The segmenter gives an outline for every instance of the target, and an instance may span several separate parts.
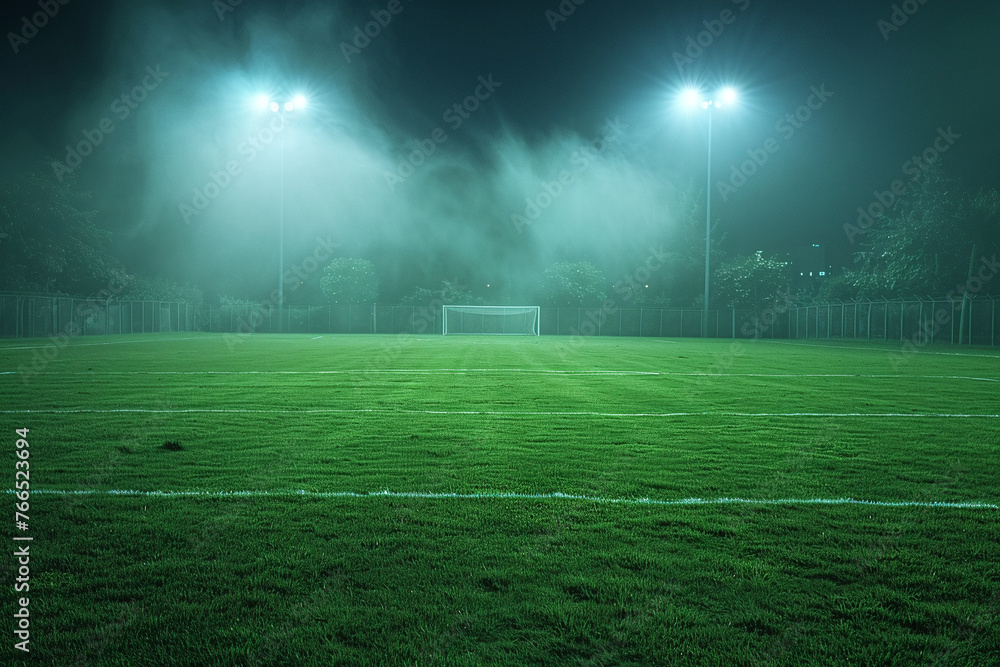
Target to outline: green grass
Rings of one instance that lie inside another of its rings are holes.
[[[631,339],[393,337],[385,336],[254,336],[231,345],[220,335],[77,338],[37,372],[0,375],[0,393],[10,470],[14,472],[14,428],[31,428],[31,664],[492,665],[736,665],[863,664],[990,665],[1000,663],[998,509],[928,505],[934,502],[1000,504],[1000,352],[939,347],[911,356],[890,345]],[[675,501],[689,498],[775,500],[845,499],[915,503],[905,506],[794,503],[655,504],[591,499]],[[0,372],[26,367],[47,341],[0,341]],[[202,491],[204,495],[56,494],[45,491]],[[226,495],[234,491],[274,492],[270,495]]]

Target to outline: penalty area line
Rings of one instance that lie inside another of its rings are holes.
[[[706,498],[688,498],[669,500],[645,498],[609,498],[553,492],[532,494],[528,493],[493,492],[464,493],[403,492],[385,490],[362,493],[346,491],[327,492],[300,490],[252,491],[188,491],[92,490],[66,490],[33,488],[31,493],[68,496],[75,495],[92,495],[154,497],[279,497],[301,496],[323,498],[378,498],[382,497],[439,500],[496,500],[501,499],[524,500],[564,500],[608,504],[669,506],[735,505],[851,505],[910,508],[988,509],[995,510],[1000,509],[996,503],[974,502],[948,502],[867,500],[850,498],[797,498],[763,499],[732,497]],[[16,491],[7,488],[6,493],[12,494]]]

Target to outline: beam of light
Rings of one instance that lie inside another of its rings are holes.
[[[259,109],[263,110],[268,108],[270,101],[269,96],[265,94],[258,94],[254,99],[254,106]]]
[[[270,110],[273,112],[277,112],[280,108],[278,103],[276,102],[271,102],[269,106]]]
[[[303,109],[307,106],[308,102],[307,98],[303,95],[299,94],[294,97],[292,101],[293,105],[296,110]]]

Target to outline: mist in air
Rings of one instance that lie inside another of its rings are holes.
[[[76,98],[61,123],[70,148],[107,118],[115,126],[72,173],[118,232],[118,249],[136,269],[203,287],[208,293],[262,299],[276,283],[280,215],[283,207],[285,268],[316,284],[320,273],[301,270],[309,256],[359,256],[374,261],[382,278],[383,299],[391,300],[450,279],[475,289],[489,284],[513,295],[527,294],[546,266],[556,261],[591,261],[612,279],[644,262],[651,248],[669,243],[691,181],[668,170],[625,107],[607,107],[573,128],[555,122],[526,131],[505,115],[505,108],[518,103],[516,88],[499,70],[427,85],[456,91],[435,105],[431,94],[408,96],[372,83],[405,77],[406,63],[399,61],[391,24],[360,50],[353,30],[367,15],[327,3],[264,10],[248,2],[222,13],[221,28],[206,21],[204,6],[178,11],[172,3],[120,4],[102,27],[107,47],[100,83]],[[309,99],[305,108],[281,115],[254,105],[261,94],[278,103],[300,94]],[[394,19],[399,29],[420,8],[407,3]],[[62,148],[51,157],[61,164],[74,164],[73,152]]]

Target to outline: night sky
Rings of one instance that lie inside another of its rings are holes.
[[[847,264],[853,249],[841,229],[895,180],[907,180],[907,162],[934,145],[942,131],[952,137],[939,159],[947,173],[973,189],[1000,186],[996,118],[1000,104],[1000,5],[994,2],[890,2],[629,1],[467,3],[414,0],[362,2],[211,2],[67,2],[36,31],[23,25],[47,2],[7,1],[0,17],[4,35],[1,175],[35,169],[53,173],[52,160],[67,162],[67,148],[99,133],[101,141],[73,172],[80,187],[93,193],[101,224],[114,232],[114,251],[131,270],[201,286],[208,291],[262,296],[276,273],[281,156],[284,160],[286,267],[312,255],[321,238],[345,255],[371,258],[379,268],[390,299],[450,277],[474,286],[489,282],[512,285],[555,261],[594,261],[611,276],[643,261],[650,246],[666,243],[684,215],[685,196],[703,197],[707,154],[707,115],[680,109],[675,98],[686,85],[735,86],[742,96],[739,106],[714,112],[712,216],[728,253],[786,253],[803,244],[823,243],[833,264]],[[277,139],[267,143],[269,116],[250,103],[259,92],[308,94],[310,104]],[[573,177],[530,225],[515,224],[527,207],[567,170]],[[723,193],[718,185],[769,142],[772,150],[744,184]],[[435,149],[402,181],[388,176],[421,144]],[[199,192],[216,194],[203,210],[189,216]],[[610,120],[616,129],[601,151],[585,150],[607,132]],[[459,115],[453,107],[471,96],[476,109]],[[367,24],[374,37],[357,39]]]

